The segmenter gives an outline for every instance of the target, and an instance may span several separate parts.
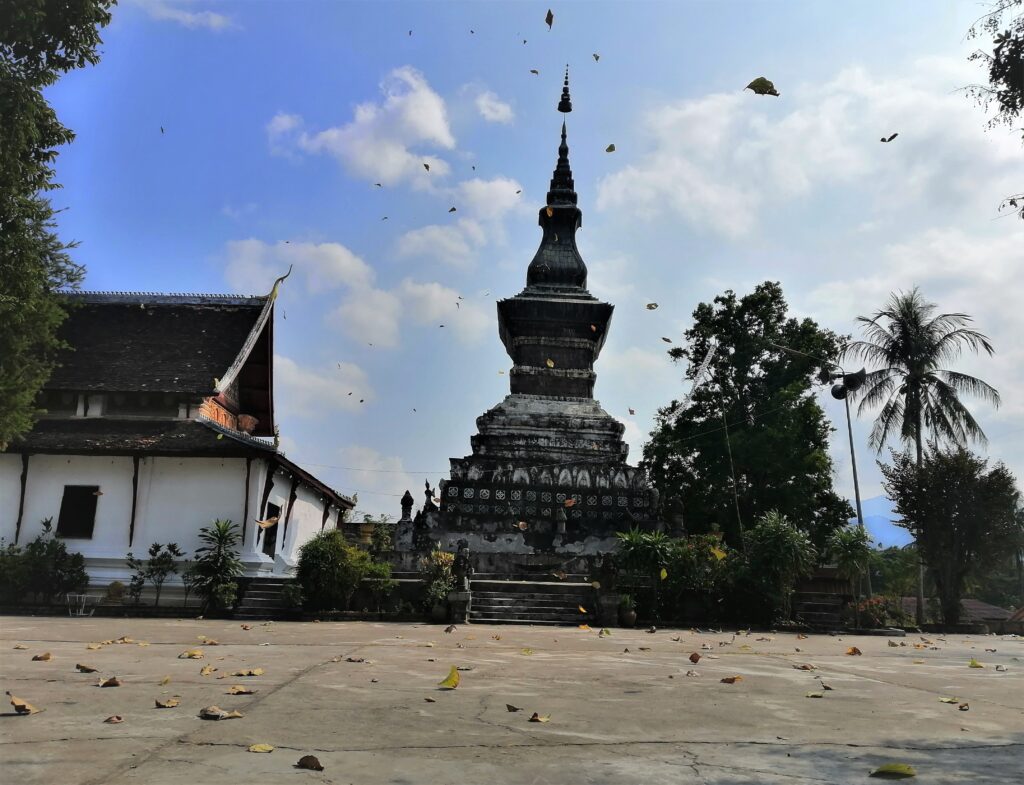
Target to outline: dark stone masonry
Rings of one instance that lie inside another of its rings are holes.
[[[659,498],[639,470],[626,464],[628,447],[621,438],[625,427],[605,411],[593,397],[596,374],[593,368],[606,339],[615,306],[600,301],[587,291],[587,269],[576,245],[576,232],[583,222],[569,162],[566,126],[563,120],[557,163],[539,220],[544,236],[527,272],[526,287],[517,295],[497,302],[499,335],[513,363],[508,397],[476,419],[478,432],[471,438],[472,455],[450,459],[451,476],[438,487],[438,509],[428,488],[427,503],[413,521],[403,515],[395,545],[412,561],[429,544],[453,551],[461,540],[467,542],[478,572],[510,574],[553,569],[588,572],[599,554],[613,550],[616,530],[659,527]],[[571,112],[567,74],[558,111]]]

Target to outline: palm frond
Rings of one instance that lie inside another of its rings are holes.
[[[902,428],[904,420],[904,403],[899,397],[892,397],[883,407],[876,419],[869,437],[869,445],[880,454],[892,431]]]
[[[937,340],[933,350],[936,361],[941,362],[951,359],[955,359],[960,356],[964,345],[976,352],[984,351],[990,356],[994,354],[994,347],[986,335],[978,331],[965,328],[958,328],[945,333]]]
[[[942,423],[942,428],[947,432],[942,434],[956,445],[965,446],[970,439],[986,445],[987,438],[980,426],[970,412],[959,399],[955,390],[939,378],[934,377],[930,390],[935,400],[934,404],[929,407],[928,418],[934,422]]]
[[[935,373],[942,380],[957,394],[968,394],[999,407],[1001,403],[1001,396],[996,389],[984,381],[970,375],[954,371],[940,370]]]

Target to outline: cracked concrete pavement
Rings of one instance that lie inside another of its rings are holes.
[[[237,621],[0,617],[0,675],[4,689],[45,711],[17,717],[4,698],[0,737],[4,783],[82,785],[166,785],[200,781],[254,785],[285,782],[494,784],[656,783],[720,785],[738,783],[868,783],[870,771],[885,762],[915,765],[918,783],[1016,783],[1024,781],[1024,638],[954,635],[898,638],[760,633],[620,630],[600,638],[596,629],[461,625],[450,635],[441,626],[358,622],[253,624],[247,631]],[[212,704],[243,712],[244,718],[217,722],[198,719],[199,709]],[[453,665],[463,668],[461,686],[448,692],[436,686]],[[321,773],[292,768],[301,755],[315,754],[326,768]],[[88,650],[87,645],[123,636],[135,641]],[[179,695],[179,707],[157,710],[153,701]],[[235,683],[253,687],[254,695],[225,695]],[[121,687],[97,688],[98,676],[120,678]],[[265,675],[245,678],[226,674],[258,666]],[[247,752],[254,742],[275,745],[270,755]],[[204,659],[178,659],[183,650],[202,647]],[[533,711],[552,717],[548,723],[528,722]],[[952,696],[970,705],[966,711],[941,699]],[[98,673],[78,673],[78,662],[97,668]],[[113,714],[124,716],[120,725],[102,722]],[[50,661],[31,661],[43,651],[52,653]],[[218,669],[207,677],[199,674],[204,664]],[[859,647],[862,656],[846,655],[849,646]],[[737,675],[744,677],[732,685],[720,679]],[[985,667],[968,668],[972,656]]]

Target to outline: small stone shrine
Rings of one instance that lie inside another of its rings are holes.
[[[517,295],[497,302],[499,335],[513,363],[508,397],[476,419],[478,431],[471,439],[472,455],[450,459],[451,479],[441,481],[436,500],[428,485],[426,503],[415,519],[399,526],[396,546],[411,555],[438,544],[447,551],[467,544],[478,572],[509,573],[560,568],[585,573],[595,566],[596,557],[615,548],[615,533],[635,526],[651,529],[659,526],[658,495],[638,469],[627,464],[628,446],[622,440],[624,426],[607,413],[593,397],[596,374],[593,368],[606,339],[614,307],[597,299],[587,291],[587,268],[577,248],[576,233],[583,222],[570,166],[566,127],[563,119],[557,162],[544,206],[538,211],[543,237],[527,272],[526,287]],[[564,114],[572,112],[567,71],[558,110]]]

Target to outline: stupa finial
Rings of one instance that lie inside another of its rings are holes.
[[[572,107],[569,89],[569,67],[567,64],[566,68],[561,98],[558,105],[558,111],[564,114],[572,112]]]

